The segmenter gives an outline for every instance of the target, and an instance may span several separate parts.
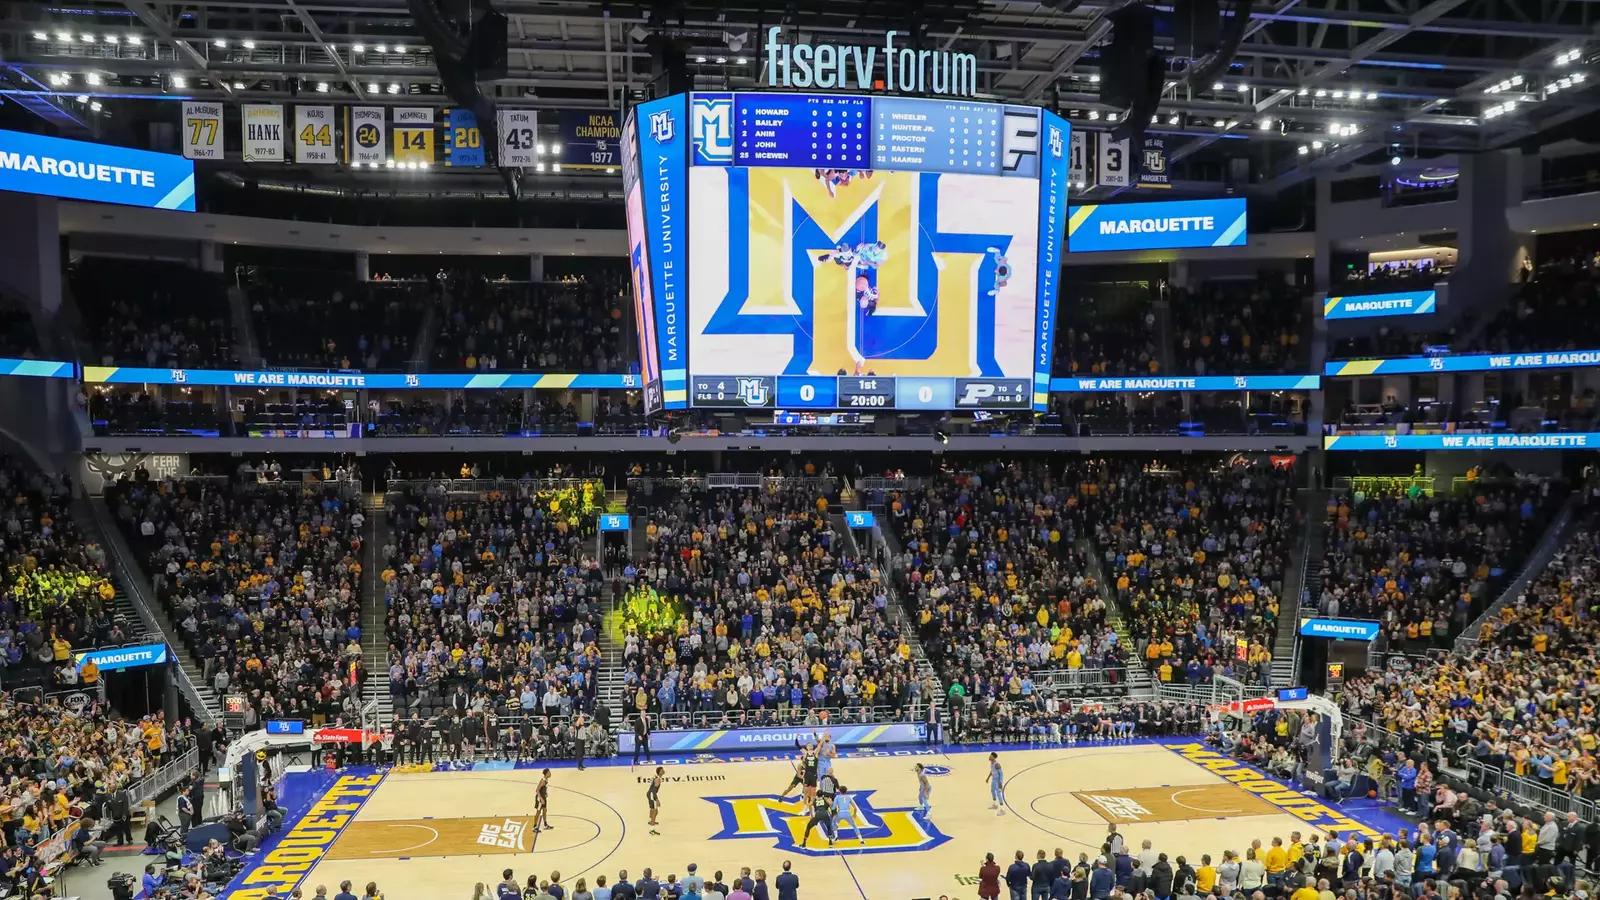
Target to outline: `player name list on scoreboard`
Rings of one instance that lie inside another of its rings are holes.
[[[870,100],[863,97],[837,97],[785,94],[739,94],[735,96],[734,163],[740,166],[776,166],[806,168],[862,169],[867,167],[870,132]]]
[[[997,105],[951,101],[885,97],[874,98],[872,106],[873,168],[980,174],[998,174],[1000,170],[1002,109]]]

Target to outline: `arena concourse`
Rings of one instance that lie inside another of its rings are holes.
[[[0,4],[0,233],[0,899],[163,900],[1600,900],[1600,152],[1599,51],[1590,4],[1364,0],[1341,4],[1015,2],[739,5],[354,0],[343,4],[87,0],[77,5]]]

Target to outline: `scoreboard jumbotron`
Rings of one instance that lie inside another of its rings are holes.
[[[1069,125],[1039,108],[950,99],[874,96],[719,92],[672,96],[638,105],[629,116],[624,138],[630,254],[648,409],[706,408],[845,410],[1043,410],[1046,406],[1062,258],[1066,248]]]
[[[957,378],[874,376],[696,376],[692,378],[691,406],[710,408],[842,409],[864,411],[938,411],[958,409],[1029,410],[1032,398],[1028,379]]]

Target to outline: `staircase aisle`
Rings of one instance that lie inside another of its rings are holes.
[[[878,519],[873,530],[867,533],[868,546],[877,548],[877,553],[864,553],[861,543],[848,527],[843,514],[831,514],[830,522],[835,531],[844,534],[848,550],[879,568],[888,594],[887,616],[890,623],[906,641],[910,649],[913,672],[918,678],[931,678],[937,686],[940,696],[944,695],[945,685],[937,669],[932,663],[918,634],[918,626],[890,573],[892,569],[891,562],[898,555],[900,542],[894,534],[887,518]],[[841,501],[847,510],[860,510],[866,508],[853,488]]]
[[[1087,574],[1094,579],[1107,608],[1107,619],[1125,650],[1127,660],[1127,682],[1130,695],[1136,697],[1152,697],[1155,690],[1155,681],[1145,666],[1139,647],[1138,641],[1134,639],[1123,618],[1119,601],[1106,576],[1095,543],[1087,538],[1080,538],[1078,546],[1085,555],[1087,562]]]
[[[73,517],[88,538],[104,548],[116,593],[113,599],[113,610],[133,631],[157,633],[167,644],[194,691],[191,706],[197,699],[203,711],[202,717],[215,722],[222,717],[222,701],[203,676],[203,668],[181,639],[177,625],[169,620],[165,611],[156,600],[153,584],[144,571],[143,564],[114,523],[113,513],[102,498],[74,498],[72,507]]]
[[[1272,649],[1271,677],[1274,688],[1295,686],[1297,678],[1295,652],[1301,615],[1315,615],[1320,596],[1326,533],[1325,514],[1329,491],[1319,490],[1301,490],[1297,498],[1304,528],[1296,555],[1291,557],[1284,581],[1284,595],[1281,599],[1278,626]],[[1302,598],[1309,598],[1303,609]]]
[[[388,724],[393,718],[393,698],[389,691],[386,622],[387,611],[381,574],[386,564],[381,547],[388,541],[389,531],[383,492],[367,494],[364,512],[366,519],[363,528],[362,562],[363,570],[362,585],[361,644],[363,660],[367,673],[363,688],[365,701],[376,701],[380,724]]]

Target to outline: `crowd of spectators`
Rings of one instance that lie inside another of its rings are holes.
[[[769,883],[766,869],[745,867],[727,883],[720,869],[708,877],[701,874],[696,863],[688,863],[682,876],[674,872],[659,874],[650,867],[643,867],[635,880],[625,868],[613,880],[606,875],[594,875],[592,887],[586,876],[570,879],[564,884],[560,871],[553,871],[547,876],[529,874],[524,882],[519,882],[514,869],[503,869],[501,882],[491,885],[476,883],[472,900],[507,900],[518,897],[527,900],[636,900],[798,900],[801,884],[789,861],[784,861],[780,872]],[[376,891],[375,885],[368,885],[369,896]]]
[[[106,365],[163,368],[231,367],[235,362],[234,335],[225,282],[220,274],[203,272],[175,262],[85,257],[73,266],[68,277],[98,363]]]
[[[1586,263],[1582,264],[1551,264],[1538,269],[1532,278],[1518,285],[1508,305],[1484,327],[1470,349],[1479,352],[1504,353],[1592,349],[1600,345],[1600,270]]]
[[[52,686],[63,680],[74,681],[78,678],[71,659],[72,649],[122,644],[132,624],[117,622],[109,605],[116,593],[107,573],[104,549],[87,540],[70,515],[71,483],[67,478],[51,478],[12,456],[0,456],[0,495],[8,499],[0,518],[0,668],[9,687],[30,683]]]
[[[631,313],[626,272],[616,276],[596,274],[591,280],[525,283],[512,283],[471,280],[446,296],[433,353],[433,368],[437,370],[615,373],[629,371],[627,320]]]
[[[1350,294],[1430,289],[1450,275],[1454,267],[1453,262],[1430,259],[1408,260],[1374,263],[1364,268],[1352,268],[1344,273],[1339,290]]]
[[[360,282],[351,275],[312,270],[259,270],[250,281],[247,291],[254,315],[260,352],[267,365],[315,369],[353,369],[367,371],[394,371],[404,368],[410,360],[430,304],[454,289],[450,282]]]
[[[1270,687],[1271,651],[1277,629],[1285,577],[1300,522],[1294,499],[1295,471],[1268,465],[1185,464],[1180,466],[1115,462],[1101,470],[1090,505],[1096,516],[1095,539],[1110,588],[1122,605],[1140,657],[1160,682],[1204,682],[1219,674]]]
[[[235,484],[225,476],[153,480],[142,468],[107,487],[106,498],[135,550],[142,551],[161,603],[217,694],[236,693],[249,699],[249,719],[299,718],[318,723],[354,720],[364,677],[360,650],[361,542],[365,515],[339,484]]]
[[[1063,471],[1046,463],[1014,461],[940,472],[924,490],[896,492],[886,498],[890,519],[904,547],[895,576],[927,652],[949,685],[951,695],[981,714],[990,710],[1002,717],[1035,700],[1033,673],[1050,670],[1107,670],[1115,683],[1129,652],[1108,624],[1106,606],[1079,539],[1085,535],[1086,496],[1076,468]]]
[[[1073,313],[1058,323],[1055,350],[1055,373],[1068,376],[1108,375],[1113,376],[1149,375],[1161,372],[1161,356],[1157,343],[1157,324],[1148,288],[1142,285],[1130,285],[1119,291],[1120,285],[1085,285],[1074,303],[1067,305]]]
[[[555,488],[531,481],[484,493],[450,493],[442,483],[390,493],[384,508],[392,532],[382,550],[389,689],[398,712],[412,711],[422,718],[436,717],[444,708],[481,715],[538,717],[542,735],[594,710],[601,660],[598,639],[607,585],[592,554],[595,524],[605,496],[596,481]]]
[[[1302,373],[1308,371],[1309,357],[1303,341],[1307,336],[1308,299],[1284,281],[1282,275],[1264,275],[1252,281],[1220,281],[1203,284],[1192,290],[1175,290],[1171,302],[1173,316],[1176,363],[1180,372],[1199,376],[1262,373]]]
[[[1132,392],[1057,394],[1052,401],[1067,433],[1082,436],[1165,434],[1192,436],[1222,434],[1280,435],[1305,434],[1307,395],[1300,392],[1255,391],[1247,395],[1238,391],[1139,394]]]
[[[1392,650],[1446,648],[1494,594],[1493,588],[1515,574],[1564,494],[1560,483],[1548,480],[1508,481],[1473,480],[1458,494],[1428,494],[1419,486],[1365,486],[1359,491],[1336,491],[1328,500],[1320,609],[1326,615],[1381,620]]]
[[[1532,584],[1483,624],[1462,651],[1445,656],[1409,659],[1346,685],[1341,699],[1347,711],[1391,730],[1403,740],[1456,749],[1475,764],[1470,779],[1485,788],[1497,788],[1503,776],[1516,776],[1557,792],[1570,792],[1591,801],[1600,800],[1600,769],[1594,752],[1600,731],[1586,683],[1600,664],[1595,589],[1600,563],[1600,530],[1596,530],[1592,503],[1586,521],[1574,532]]]
[[[805,478],[759,491],[709,489],[698,483],[667,480],[630,493],[630,501],[645,508],[645,562],[635,571],[630,567],[629,615],[618,625],[624,645],[625,704],[630,714],[673,712],[712,722],[815,721],[820,712],[863,719],[885,709],[908,714],[927,694],[911,663],[911,648],[890,619],[888,586],[876,566],[852,553],[850,536],[835,531],[829,519],[830,501],[838,496],[826,471],[821,478]]]

